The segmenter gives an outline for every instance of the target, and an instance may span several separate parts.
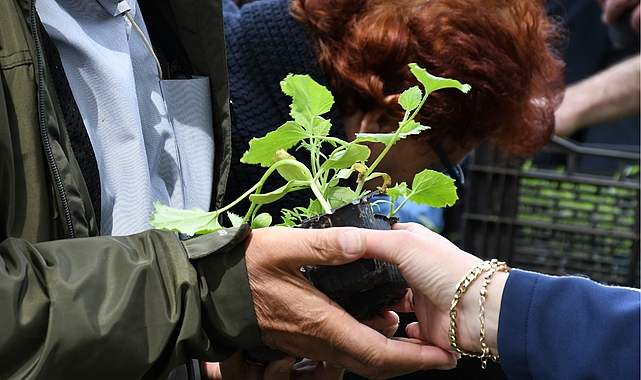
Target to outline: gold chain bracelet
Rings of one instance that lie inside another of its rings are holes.
[[[486,369],[488,358],[497,364],[499,361],[499,357],[495,355],[492,355],[491,351],[486,342],[485,321],[485,302],[487,295],[487,286],[491,283],[491,279],[496,271],[510,272],[510,268],[503,262],[499,262],[495,260],[492,260],[490,269],[486,273],[480,292],[479,305],[480,313],[479,311],[480,329],[480,342],[482,353],[481,358],[481,363],[482,369]]]
[[[482,362],[482,367],[486,369],[486,363],[488,358],[498,362],[498,357],[492,355],[485,341],[485,312],[484,305],[487,294],[487,286],[491,281],[492,275],[497,271],[503,271],[508,272],[509,268],[504,262],[500,262],[495,259],[482,262],[470,269],[457,285],[456,291],[450,307],[450,325],[449,334],[450,346],[457,352],[463,355],[471,357],[480,358]],[[479,318],[481,322],[480,338],[482,350],[480,353],[462,349],[457,340],[457,324],[456,320],[457,314],[457,307],[459,300],[473,282],[484,272],[488,272],[481,289],[481,297],[479,301],[480,307],[480,313]]]

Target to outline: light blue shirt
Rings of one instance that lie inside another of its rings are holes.
[[[185,141],[178,138],[166,106],[156,62],[152,53],[124,13],[129,12],[148,40],[144,21],[135,0],[36,0],[36,6],[44,26],[59,51],[65,71],[96,155],[101,180],[102,208],[101,235],[127,235],[151,228],[148,221],[152,215],[154,200],[178,208],[209,208],[213,173],[213,134],[194,135],[191,142],[188,133]],[[189,161],[192,156],[180,152],[197,151],[198,173],[205,173],[204,177],[191,175],[181,167],[193,164]],[[190,188],[198,189],[195,194],[187,194]]]

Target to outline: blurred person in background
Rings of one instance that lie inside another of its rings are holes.
[[[554,0],[547,4],[549,13],[560,20],[568,32],[558,50],[566,63],[565,79],[568,87],[563,101],[556,114],[556,133],[560,136],[569,138],[582,144],[605,146],[609,148],[638,151],[640,135],[639,102],[639,2],[634,0]],[[593,157],[582,157],[581,167],[587,170],[612,171],[609,161]],[[556,158],[541,154],[537,159],[540,164],[555,162]]]

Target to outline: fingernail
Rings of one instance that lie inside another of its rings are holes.
[[[440,370],[449,370],[453,369],[457,367],[457,361],[460,356],[457,357],[458,354],[453,352],[450,352],[451,355],[453,360],[450,364],[434,368]]]
[[[396,324],[396,325],[383,328],[379,331],[381,334],[389,338],[390,338],[395,334],[399,327],[399,324]]]
[[[342,249],[344,254],[351,255],[360,255],[363,247],[363,243],[359,232],[355,230],[349,230],[342,233],[340,237],[340,241]]]

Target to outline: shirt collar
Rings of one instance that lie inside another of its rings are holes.
[[[128,11],[131,11],[131,7],[126,0],[97,0],[98,3],[113,16],[117,16],[122,14]]]

